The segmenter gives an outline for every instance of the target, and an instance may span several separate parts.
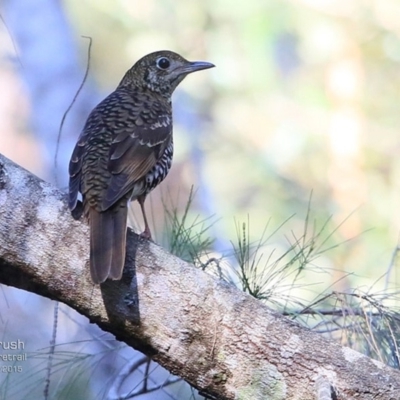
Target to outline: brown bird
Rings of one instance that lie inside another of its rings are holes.
[[[173,154],[172,119],[171,95],[181,81],[190,73],[214,67],[211,63],[200,61],[190,62],[174,52],[168,51],[159,51],[147,55],[138,61],[125,75],[116,90],[95,107],[89,116],[72,154],[69,166],[69,206],[73,216],[76,220],[83,214],[88,218],[90,229],[90,266],[91,276],[94,283],[104,282],[108,278],[116,280],[121,279],[125,261],[127,220],[127,207],[129,201],[138,200],[143,215],[145,230],[141,235],[148,239],[152,238],[145,212],[144,205],[147,194],[157,186],[167,175],[171,166]],[[82,196],[82,203],[78,199],[79,191]]]

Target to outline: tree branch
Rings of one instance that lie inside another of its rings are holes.
[[[170,254],[155,244],[141,240],[132,231],[128,232],[127,262],[122,280],[106,282],[100,286],[93,286],[87,268],[89,231],[87,225],[73,220],[67,208],[66,195],[0,155],[0,282],[36,293],[67,304],[122,341],[150,356],[171,372],[183,378],[206,394],[220,399],[316,399],[319,392],[329,392],[315,383],[324,382],[323,387],[334,387],[336,399],[400,399],[400,376],[399,372],[309,330],[303,328],[228,284],[212,277]]]

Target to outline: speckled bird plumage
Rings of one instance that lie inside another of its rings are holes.
[[[208,62],[189,62],[177,54],[169,51],[160,51],[148,55],[139,60],[125,75],[116,90],[103,100],[90,114],[76,145],[70,160],[69,206],[75,219],[83,214],[88,218],[90,229],[90,269],[93,282],[100,283],[108,278],[121,279],[125,258],[127,215],[127,205],[130,200],[139,200],[145,224],[145,230],[142,235],[147,238],[151,237],[144,209],[144,202],[147,194],[159,184],[167,175],[171,166],[173,154],[172,119],[171,94],[187,74],[214,66]],[[82,205],[78,200],[79,191],[82,196]]]

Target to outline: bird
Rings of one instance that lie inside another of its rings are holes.
[[[121,280],[125,262],[128,203],[137,199],[142,212],[145,228],[141,236],[146,239],[151,239],[151,233],[145,211],[144,203],[147,195],[165,179],[171,167],[173,155],[173,128],[171,95],[177,87],[188,74],[214,67],[212,63],[201,61],[190,62],[175,52],[164,50],[151,53],[138,60],[125,74],[116,89],[95,107],[88,116],[71,156],[69,167],[69,190],[68,205],[74,219],[79,219],[84,216],[90,225],[90,254],[89,261],[91,278],[94,284],[100,284],[107,279]]]

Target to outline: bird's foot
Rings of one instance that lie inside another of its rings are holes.
[[[151,233],[149,229],[145,229],[139,236],[144,239],[148,240],[152,240]]]

